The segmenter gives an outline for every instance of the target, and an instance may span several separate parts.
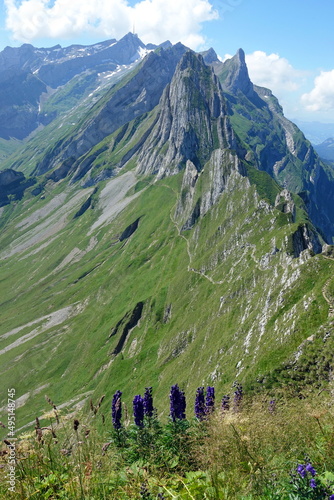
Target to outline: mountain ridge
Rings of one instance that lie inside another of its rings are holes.
[[[118,41],[114,39],[88,46],[74,45],[64,48],[59,45],[49,48],[36,48],[29,44],[25,44],[18,48],[6,47],[0,54],[0,79],[3,89],[5,84],[9,92],[16,81],[20,78],[21,90],[12,104],[6,96],[0,94],[1,115],[0,137],[7,139],[11,138],[24,139],[41,125],[45,125],[54,119],[54,116],[41,112],[41,103],[44,95],[55,89],[58,89],[80,74],[93,72],[97,79],[99,73],[116,71],[119,67],[132,64],[139,60],[147,53],[157,47],[151,44],[149,50],[136,35],[129,33]],[[8,120],[12,122],[14,115],[18,121],[26,120],[22,125],[18,124],[9,129],[5,125]]]
[[[324,141],[320,144],[314,146],[316,150],[320,157],[326,160],[334,160],[334,137],[330,137]]]

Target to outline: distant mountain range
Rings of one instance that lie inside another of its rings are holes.
[[[334,161],[334,137],[331,137],[326,140],[320,144],[316,145],[315,149],[321,158],[328,160]]]
[[[295,123],[303,132],[308,140],[314,145],[317,145],[323,142],[327,139],[334,136],[334,123],[311,122],[303,121],[296,119],[291,118],[291,121]]]
[[[55,113],[43,112],[41,108],[43,103],[58,89],[66,84],[78,75],[85,75],[84,82],[75,82],[76,87],[73,91],[76,97],[80,97],[89,86],[96,87],[98,81],[104,74],[119,71],[125,66],[130,65],[146,55],[148,51],[157,47],[151,44],[147,46],[142,43],[137,36],[129,34],[118,41],[114,39],[88,46],[73,45],[64,49],[59,45],[49,48],[36,48],[29,44],[25,44],[18,48],[6,47],[0,54],[0,137],[7,139],[13,138],[24,139],[39,126],[47,124],[55,117]]]

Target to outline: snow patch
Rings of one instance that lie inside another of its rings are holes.
[[[142,59],[149,53],[153,51],[146,48],[139,47],[138,52],[139,58]]]

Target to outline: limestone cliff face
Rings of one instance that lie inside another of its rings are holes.
[[[322,251],[322,247],[319,241],[317,234],[306,224],[301,224],[298,228],[292,235],[292,241],[293,247],[294,257],[299,257],[301,253],[305,250],[311,250],[316,253],[320,253]]]
[[[310,217],[313,223],[320,231],[328,243],[332,243],[334,236],[334,213],[331,200],[334,194],[334,177],[318,157],[312,146],[295,124],[291,122],[284,116],[282,108],[270,90],[253,85],[250,81],[243,51],[239,50],[235,56],[215,69],[223,86],[228,104],[231,122],[235,131],[249,148],[247,157],[258,169],[268,172],[272,177],[289,190],[302,196],[307,206]]]
[[[224,65],[224,73],[226,76],[224,79],[223,85],[224,89],[228,92],[235,93],[241,92],[245,95],[250,98],[254,98],[255,96],[253,85],[249,77],[248,70],[245,60],[245,54],[243,50],[239,49],[234,57],[226,61]]]
[[[229,149],[216,149],[213,152],[203,171],[199,175],[193,163],[188,160],[183,178],[181,194],[175,213],[175,218],[178,222],[183,230],[188,230],[192,228],[199,218],[205,216],[215,204],[217,204],[222,194],[225,190],[231,178],[234,177],[237,183],[239,178],[246,176],[246,171],[243,163],[237,155]],[[200,176],[200,187],[197,183]]]
[[[6,188],[10,185],[16,184],[22,182],[22,181],[26,177],[24,177],[23,173],[15,171],[11,169],[6,169],[8,170],[1,170],[0,173],[0,188]]]
[[[161,98],[159,105],[160,110],[159,117],[138,158],[137,172],[141,174],[156,174],[158,178],[175,174],[190,161],[197,171],[201,171],[215,149],[238,149],[236,138],[229,121],[225,101],[219,81],[210,68],[206,66],[201,56],[189,51],[183,57],[177,67],[171,83],[166,88]]]
[[[183,230],[190,229],[196,222],[198,218],[205,215],[218,200],[225,188],[231,174],[246,175],[242,160],[246,153],[240,146],[229,119],[226,103],[220,83],[213,71],[205,63],[202,56],[189,51],[183,56],[176,69],[172,81],[166,88],[160,100],[158,118],[153,128],[138,154],[137,173],[145,175],[154,174],[157,179],[176,174],[184,169],[181,195],[174,215]]]
[[[277,126],[277,135],[283,132],[281,140],[281,149],[273,148],[273,141],[268,141],[266,149],[266,164],[270,174],[282,184],[292,191],[300,193],[306,203],[310,217],[316,227],[321,231],[327,242],[332,243],[334,236],[334,213],[332,209],[332,202],[334,194],[334,177],[319,158],[311,144],[304,136],[297,126],[288,120],[284,115],[281,107],[270,91],[259,87],[255,87],[256,91],[260,97],[266,99],[269,108],[273,115],[273,119]],[[262,163],[260,154],[260,168]]]

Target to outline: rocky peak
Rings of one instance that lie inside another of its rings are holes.
[[[165,41],[158,45],[150,43],[146,45],[147,50],[154,50],[159,47],[162,48],[166,49],[172,47],[172,43],[168,40]]]
[[[226,107],[220,83],[210,67],[206,66],[202,56],[188,50],[179,62],[172,80],[165,90],[159,103],[160,113],[156,124],[141,151],[137,168],[139,173],[152,173],[162,177],[176,173],[185,166],[188,160],[200,171],[214,150],[218,148],[227,148],[235,146],[235,140],[233,132],[226,122],[227,116]]]
[[[138,58],[138,51],[141,47],[141,49],[145,49],[145,45],[139,38],[136,34],[128,33],[113,46],[115,54],[115,62],[119,64],[128,64],[132,62]]]
[[[206,51],[201,53],[205,63],[207,64],[211,64],[219,62],[219,60],[217,54],[213,48],[211,47],[210,49]]]
[[[249,77],[248,71],[245,59],[245,55],[244,51],[240,48],[237,52],[233,58],[229,59],[224,63],[223,70],[225,77],[223,84],[224,89],[229,92],[233,93],[237,93],[239,91],[243,92],[247,97],[252,97],[254,93],[253,85]]]
[[[0,73],[9,69],[17,68],[22,69],[28,67],[35,62],[37,58],[34,47],[29,44],[24,44],[20,47],[15,47],[15,48],[7,46],[0,54]]]

